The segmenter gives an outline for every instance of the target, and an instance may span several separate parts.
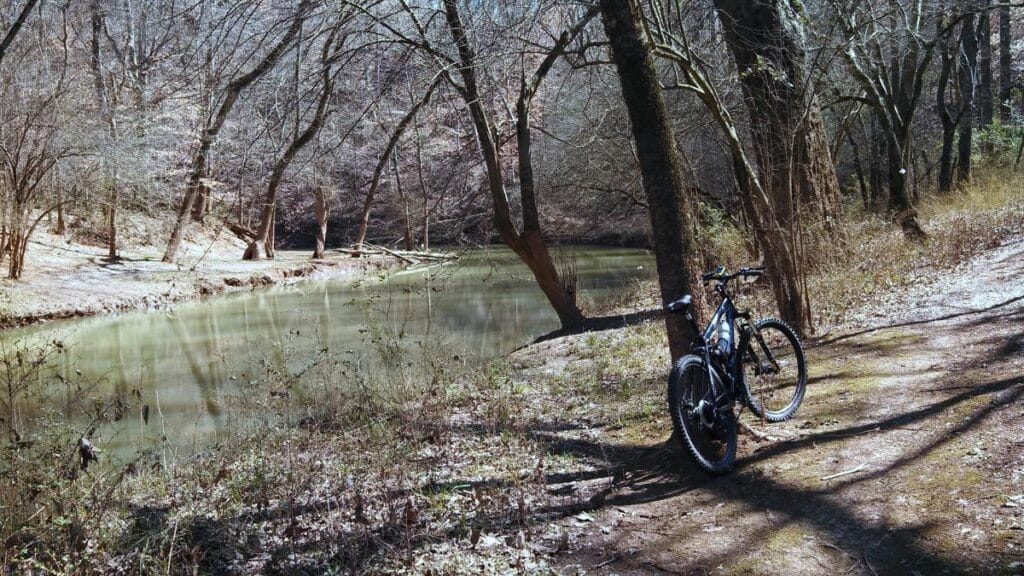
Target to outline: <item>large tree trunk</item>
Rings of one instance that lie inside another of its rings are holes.
[[[977,34],[979,47],[978,60],[978,119],[980,127],[986,128],[992,124],[994,114],[992,62],[991,29],[991,22],[989,10],[990,0],[983,0],[983,9],[978,15],[979,21],[977,27]]]
[[[521,236],[512,219],[510,204],[504,183],[500,158],[494,132],[478,87],[476,72],[477,63],[474,51],[468,40],[456,0],[443,0],[447,25],[458,50],[460,67],[458,71],[463,83],[459,90],[469,111],[485,165],[489,189],[493,204],[495,226],[503,240],[531,270],[539,287],[543,291],[559,318],[563,329],[575,329],[583,324],[583,316],[578,307],[575,296],[563,283],[559,276],[539,230],[525,229]],[[519,159],[521,167],[525,155],[529,156],[529,148],[523,149],[520,141]],[[524,223],[527,219],[527,209],[524,202]]]
[[[200,139],[200,143],[191,163],[185,193],[163,258],[164,262],[172,263],[176,261],[186,227],[191,217],[194,204],[198,196],[203,193],[203,180],[206,176],[208,154],[217,138],[230,112],[237,101],[242,91],[268,72],[291,44],[298,32],[311,4],[308,0],[302,0],[289,28],[279,41],[252,70],[235,78],[228,84],[224,98],[214,118],[207,124]]]
[[[326,235],[330,209],[329,196],[327,192],[323,187],[317,186],[313,191],[315,196],[314,211],[317,224],[315,239],[315,245],[312,259],[322,259],[325,257]]]
[[[900,226],[906,237],[915,241],[924,241],[927,236],[921,227],[917,219],[917,215],[910,198],[910,182],[907,168],[911,162],[910,154],[911,138],[909,128],[901,127],[896,134],[890,134],[887,144],[889,200],[889,208],[895,216],[895,220]]]
[[[695,313],[699,313],[704,299],[702,293],[692,289],[698,284],[699,272],[692,257],[696,252],[691,202],[683,185],[676,143],[667,114],[657,73],[650,51],[644,41],[640,23],[641,15],[635,12],[635,5],[629,0],[601,0],[600,7],[605,30],[611,46],[612,57],[618,71],[624,100],[628,111],[645,193],[648,201],[662,301],[666,304],[687,293],[693,292]],[[696,334],[692,326],[680,315],[666,315],[666,325],[671,353],[674,358],[688,353]]]
[[[780,224],[789,229],[800,213],[812,213],[825,222],[833,222],[841,210],[839,185],[820,114],[804,74],[804,50],[800,43],[801,16],[793,11],[790,3],[782,0],[715,0],[735,60],[752,129],[762,185],[772,197]]]
[[[974,111],[977,83],[977,75],[978,37],[973,13],[968,13],[963,22],[961,32],[961,67],[959,80],[962,105],[965,110],[960,122],[959,133],[957,169],[957,182],[962,183],[968,182],[971,175]]]
[[[999,97],[999,116],[1001,124],[1008,125],[1011,119],[1012,74],[1011,61],[1011,33],[1010,7],[1008,3],[1001,3],[999,7],[999,48],[1000,52],[999,63],[999,76],[1000,80]]]
[[[948,45],[944,45],[940,61],[940,71],[937,84],[936,101],[936,106],[942,127],[942,146],[939,163],[938,192],[949,192],[952,187],[953,150],[957,125],[961,117],[962,110],[952,111],[947,101],[947,93],[953,69],[954,57],[950,52]]]

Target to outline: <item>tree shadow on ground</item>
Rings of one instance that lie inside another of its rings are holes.
[[[664,314],[663,310],[655,308],[637,311],[625,314],[586,318],[581,326],[570,328],[562,328],[537,337],[531,344],[541,343],[566,336],[590,332],[614,330],[642,324],[662,318]]]
[[[562,519],[586,511],[666,501],[698,488],[721,501],[740,503],[752,509],[769,510],[787,521],[810,525],[822,539],[839,544],[838,548],[854,562],[847,573],[862,565],[864,573],[959,573],[991,569],[984,561],[927,543],[926,534],[935,526],[925,523],[911,525],[865,516],[839,494],[845,489],[885,477],[919,462],[959,436],[979,426],[996,411],[1020,401],[1024,391],[1024,379],[1016,375],[973,385],[959,393],[914,409],[835,430],[815,432],[770,444],[741,459],[736,472],[726,477],[711,477],[699,472],[675,442],[646,445],[621,444],[564,435],[582,427],[578,424],[558,421],[533,422],[526,427],[511,428],[469,424],[453,426],[453,434],[489,436],[518,432],[541,444],[546,453],[584,463],[577,471],[538,472],[533,480],[550,494],[561,494],[566,485],[587,485],[589,493],[570,486],[565,496],[530,510],[529,518],[514,517],[501,510],[480,514],[473,522],[494,531],[515,531]],[[930,439],[905,450],[894,460],[875,469],[813,488],[794,486],[767,476],[752,465],[799,451],[812,450],[856,436],[885,433],[935,419],[947,411],[985,395],[993,395],[991,400],[951,427],[932,429]],[[374,527],[358,526],[298,543],[288,542],[270,550],[265,572],[275,574],[318,574],[335,569],[359,573],[386,554],[410,554],[431,543],[468,537],[467,527],[439,527],[419,531],[399,521],[386,521]],[[413,494],[435,494],[457,490],[498,490],[522,485],[526,478],[505,478],[426,481],[408,489],[392,491],[387,497],[399,501]],[[743,539],[745,546],[702,555],[679,569],[694,570],[740,559],[773,534],[772,522]],[[281,507],[263,518],[298,522],[299,517],[350,504],[340,497],[329,502],[310,502],[298,507]],[[1004,346],[983,346],[982,361],[995,361],[1020,351],[1019,336],[994,339]],[[681,524],[670,541],[648,546],[651,551],[691,537]],[[938,386],[934,391],[960,391],[962,380],[957,379],[951,386]],[[313,558],[301,559],[304,552],[331,551]],[[228,522],[243,525],[252,519],[238,517]],[[1021,299],[1014,299],[985,310],[992,310]],[[916,325],[939,319],[903,324]]]
[[[865,519],[836,495],[842,489],[888,475],[917,461],[977,425],[999,408],[1018,402],[1024,394],[1024,381],[1016,377],[993,381],[914,411],[834,431],[811,433],[799,439],[776,443],[741,459],[734,474],[716,478],[698,471],[675,442],[643,446],[564,437],[557,432],[572,429],[570,425],[554,424],[529,434],[551,455],[570,456],[585,464],[578,472],[545,472],[540,483],[555,492],[559,485],[598,481],[597,490],[533,509],[527,521],[512,519],[504,512],[483,515],[476,521],[492,530],[515,530],[566,518],[587,511],[665,501],[699,488],[725,501],[744,503],[754,509],[769,510],[789,522],[800,522],[814,527],[824,540],[839,543],[845,555],[883,573],[961,573],[979,569],[927,544],[922,537],[932,525],[897,526],[885,521]],[[957,405],[986,394],[1000,394],[997,399],[920,448],[879,469],[816,489],[788,485],[761,473],[751,465],[803,449],[811,449],[864,433],[882,433],[929,419]],[[341,533],[326,541],[312,540],[297,545],[289,543],[271,551],[267,574],[318,574],[328,569],[344,566],[346,570],[358,571],[371,565],[380,553],[398,549],[412,551],[430,543],[469,536],[463,529],[453,528],[413,533],[400,523],[390,522],[374,528]],[[411,490],[397,491],[391,496],[398,500],[412,493],[431,494],[455,489],[488,490],[505,488],[521,483],[523,479],[492,479],[424,483]],[[699,557],[700,566],[681,566],[685,570],[718,565],[749,553],[759,538],[768,538],[773,531],[770,525],[756,535],[744,538],[745,547]],[[287,560],[305,552],[320,549],[334,550],[329,557],[305,564]],[[502,434],[508,430],[469,425],[460,432],[479,435]],[[295,518],[330,506],[322,502],[286,511]]]
[[[842,544],[844,553],[864,563],[870,573],[880,568],[885,573],[962,573],[990,569],[986,559],[978,559],[977,565],[968,565],[944,551],[925,545],[922,536],[931,526],[895,526],[885,521],[864,519],[836,495],[845,488],[881,478],[922,459],[981,423],[995,411],[1020,401],[1024,393],[1024,379],[1013,377],[977,386],[971,390],[908,413],[835,431],[810,434],[798,440],[779,442],[740,460],[737,471],[729,476],[710,478],[693,471],[694,465],[688,461],[678,464],[692,471],[675,477],[666,474],[648,486],[636,485],[630,494],[610,496],[605,499],[606,506],[623,506],[666,499],[698,486],[729,502],[743,502],[757,510],[770,510],[790,521],[797,521],[815,527],[825,538]],[[814,489],[787,485],[762,474],[750,465],[758,462],[767,461],[800,449],[812,449],[852,436],[895,429],[929,419],[956,405],[986,394],[995,394],[993,400],[953,427],[944,430],[924,446],[903,455],[889,465]],[[636,456],[633,462],[641,462],[652,448],[634,448],[580,440],[569,442],[553,437],[548,449],[577,457]],[[751,551],[752,540],[745,536],[746,547],[700,558],[700,565],[682,566],[683,570],[712,566],[742,557]],[[659,550],[659,544],[651,544],[648,549]],[[685,537],[685,531],[680,530],[678,537]]]
[[[812,349],[827,346],[864,335],[901,327],[917,326],[974,315],[983,314],[1005,307],[1017,302],[1024,300],[1024,296],[1018,296],[988,307],[962,311],[932,318],[895,323],[873,327],[830,338],[818,339],[808,339],[805,343],[805,348]],[[985,318],[976,322],[983,323],[993,317],[987,314]],[[1011,311],[1004,315],[1010,315],[1019,314],[1021,311]]]

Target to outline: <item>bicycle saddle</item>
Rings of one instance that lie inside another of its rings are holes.
[[[673,313],[684,312],[692,303],[692,297],[689,293],[680,298],[666,305],[665,309],[669,312]]]

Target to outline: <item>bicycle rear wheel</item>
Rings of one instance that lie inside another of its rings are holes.
[[[781,422],[792,417],[801,403],[806,391],[807,379],[805,356],[799,339],[791,328],[781,320],[774,318],[766,318],[757,321],[755,325],[762,338],[753,337],[744,353],[743,362],[743,375],[749,407],[754,414],[770,422]]]
[[[695,355],[687,355],[676,361],[669,378],[668,387],[668,402],[674,428],[682,443],[702,468],[714,474],[722,474],[730,470],[735,460],[737,439],[737,429],[736,418],[731,406],[720,410],[713,410],[714,401],[708,379],[708,371],[703,359]]]

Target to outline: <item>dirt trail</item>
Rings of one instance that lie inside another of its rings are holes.
[[[1024,574],[1024,237],[1016,237],[953,271],[879,304],[873,315],[889,319],[884,325],[826,338],[808,347],[811,381],[807,398],[793,421],[764,428],[747,413],[744,421],[781,439],[761,443],[742,435],[737,470],[726,477],[712,478],[700,473],[679,451],[593,440],[584,452],[615,455],[624,470],[585,523],[569,517],[563,524],[574,529],[577,546],[556,560],[564,569],[582,568],[589,574]]]

